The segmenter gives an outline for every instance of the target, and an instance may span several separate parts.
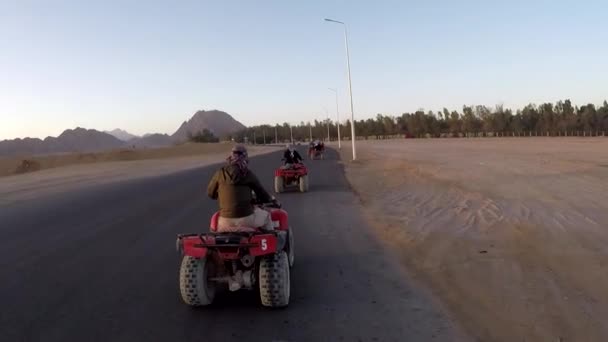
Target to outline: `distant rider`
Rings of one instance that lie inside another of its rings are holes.
[[[219,200],[219,216],[217,232],[226,232],[242,231],[244,227],[255,228],[260,228],[264,230],[274,230],[269,212],[257,207],[252,204],[252,190],[257,198],[261,203],[276,202],[276,199],[267,192],[260,183],[258,179],[248,167],[248,156],[246,148],[242,145],[236,145],[227,159],[228,164],[217,171],[213,176],[208,186],[208,197]]]
[[[309,142],[308,151],[308,155],[310,156],[313,151],[315,147],[315,141],[311,141]]]
[[[324,150],[324,146],[323,142],[322,142],[318,140],[315,142],[314,149],[317,151],[322,151]]]
[[[283,156],[283,160],[285,164],[284,167],[286,169],[290,169],[293,165],[294,164],[300,163],[304,160],[298,152],[293,146],[288,144]]]

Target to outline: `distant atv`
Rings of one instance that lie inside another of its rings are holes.
[[[298,188],[300,192],[304,192],[308,191],[309,186],[308,179],[308,170],[304,164],[300,163],[296,163],[290,168],[286,168],[282,167],[275,170],[274,183],[274,189],[276,193],[280,193],[290,188]]]
[[[320,158],[320,159],[324,159],[324,155],[325,149],[323,144],[321,144],[316,146],[310,147],[308,152],[309,156],[310,159],[313,160]]]
[[[242,232],[218,233],[217,228],[219,213],[215,213],[211,220],[210,233],[177,235],[176,248],[183,254],[179,275],[179,282],[181,297],[186,304],[192,306],[206,306],[213,302],[217,292],[226,286],[231,292],[242,289],[259,291],[261,305],[269,307],[287,307],[290,299],[290,269],[295,261],[293,233],[288,224],[288,216],[286,211],[280,209],[280,204],[257,204],[262,208],[269,211],[275,227],[275,231],[265,232],[253,227],[243,227]]]

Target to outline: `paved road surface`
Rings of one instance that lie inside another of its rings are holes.
[[[221,297],[213,307],[193,309],[180,302],[177,276],[180,259],[174,248],[175,234],[205,230],[216,203],[206,197],[204,190],[215,166],[163,176],[96,187],[0,208],[0,341],[264,341],[450,341],[454,339],[451,326],[403,276],[394,262],[381,248],[360,216],[357,201],[349,189],[335,152],[330,151],[328,160],[308,162],[312,172],[309,193],[286,193],[278,196],[289,213],[296,240],[296,265],[292,273],[292,297],[289,309],[273,310],[261,308],[254,294],[243,292]],[[277,153],[252,158],[251,166],[271,191],[273,171],[281,158]]]

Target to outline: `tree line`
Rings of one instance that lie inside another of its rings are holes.
[[[377,114],[376,117],[363,120],[355,120],[356,137],[365,139],[371,137],[380,139],[392,136],[420,137],[508,136],[594,136],[608,134],[608,102],[604,101],[602,106],[597,108],[592,104],[574,107],[569,99],[555,103],[530,104],[516,111],[498,105],[493,108],[480,105],[474,106],[463,106],[462,111],[450,111],[445,108],[439,112],[419,110],[413,113],[404,113],[399,116]],[[305,141],[310,138],[326,140],[329,132],[330,140],[337,139],[337,124],[329,120],[317,121],[312,122],[301,122],[295,126],[285,123],[278,125],[262,125],[250,127],[225,138],[241,142],[270,143],[275,142],[275,137],[280,142],[290,141],[292,134],[294,141]],[[343,139],[350,138],[350,120],[340,125],[340,132]]]
[[[209,129],[203,129],[203,130],[194,134],[190,132],[188,132],[187,136],[189,141],[200,143],[215,143],[220,141],[220,139],[213,134]]]

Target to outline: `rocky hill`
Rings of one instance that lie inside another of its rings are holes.
[[[194,135],[206,129],[210,130],[216,137],[221,137],[231,133],[233,133],[246,128],[243,124],[233,118],[232,116],[225,112],[217,110],[206,111],[202,110],[195,113],[190,120],[184,121],[177,131],[171,137],[176,141],[184,141],[188,139],[189,135]]]
[[[132,139],[139,138],[139,137],[119,128],[117,128],[111,131],[105,131],[103,132],[113,136],[120,140],[124,141],[128,141]]]
[[[161,134],[147,134],[142,137],[136,136],[118,128],[108,132],[101,132],[96,130],[80,128],[66,130],[59,137],[48,137],[44,139],[32,138],[17,139],[0,141],[0,156],[21,156],[76,152],[94,152],[108,150],[122,147],[149,148],[169,146],[186,141],[191,136],[201,132],[205,129],[210,130],[216,137],[220,138],[243,129],[247,128],[225,112],[217,110],[206,111],[197,111],[188,121],[183,122],[177,131],[173,135]]]
[[[136,148],[140,148],[144,147],[149,148],[170,146],[170,145],[174,144],[174,139],[170,136],[166,134],[147,134],[140,138],[135,138],[128,141],[127,144]]]
[[[8,140],[0,141],[0,156],[9,156],[32,155],[73,152],[93,152],[107,150],[124,146],[124,142],[109,134],[95,130],[79,128],[65,130],[62,134],[57,137],[48,137],[43,140],[36,138],[29,138]]]

